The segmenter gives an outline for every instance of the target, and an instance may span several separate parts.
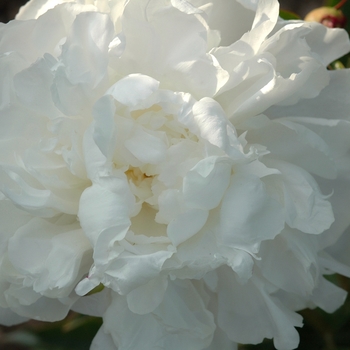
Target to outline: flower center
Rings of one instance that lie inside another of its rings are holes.
[[[156,175],[148,175],[139,168],[134,167],[130,167],[125,173],[129,181],[129,184],[132,192],[135,196],[137,200],[137,207],[138,205],[137,215],[131,218],[132,224],[130,228],[132,232],[137,235],[141,234],[150,237],[158,237],[162,236],[166,237],[166,225],[160,224],[156,222],[155,218],[158,210],[157,199],[152,190],[152,185]]]
[[[153,196],[152,189],[152,184],[154,180],[155,176],[153,175],[148,175],[143,171],[139,168],[129,166],[129,169],[125,173],[128,179],[130,188],[132,192],[135,197],[138,204],[140,205],[144,202],[149,202],[149,199]]]
[[[133,167],[129,167],[129,168],[125,173],[130,182],[131,180],[135,186],[142,186],[142,183],[146,180],[150,180],[151,182],[154,176],[149,176],[144,173],[138,168]]]

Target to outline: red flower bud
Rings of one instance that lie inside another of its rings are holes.
[[[305,21],[312,21],[321,23],[326,26],[330,28],[344,28],[346,24],[346,18],[340,9],[339,9],[335,7],[321,7],[316,9],[315,9],[307,14],[305,18]]]

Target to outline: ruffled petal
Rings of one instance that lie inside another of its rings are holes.
[[[275,175],[268,179],[263,180],[268,184],[275,183],[275,191],[278,187],[280,193],[282,193],[281,203],[284,207],[286,223],[292,228],[296,228],[306,233],[319,234],[330,228],[331,224],[335,221],[331,203],[320,191],[317,183],[312,176],[303,169],[290,164],[279,161],[267,161],[268,164],[281,171],[281,175]]]
[[[20,316],[12,311],[13,310],[9,309],[0,308],[0,324],[4,325],[9,327],[10,326],[16,325],[27,321],[29,319],[28,318]]]
[[[188,14],[172,6],[165,6],[157,0],[153,0],[149,2],[140,2],[141,6],[131,1],[126,6],[122,18],[123,34],[127,43],[126,47],[120,59],[112,63],[116,70],[122,71],[126,74],[137,71],[163,81],[164,87],[177,91],[185,91],[192,92],[194,96],[214,95],[219,84],[219,75],[226,75],[219,66],[215,66],[210,56],[206,54],[207,48],[206,38],[208,34],[204,19],[195,14]],[[154,33],[162,33],[157,36],[157,49],[154,45]],[[177,25],[181,21],[181,28]]]
[[[76,224],[59,226],[40,219],[33,219],[19,229],[10,239],[8,249],[9,259],[14,267],[24,276],[24,285],[32,285],[35,291],[44,295],[58,298],[67,296],[74,288],[84,271],[91,263],[91,256],[92,252],[91,247],[83,232]],[[61,260],[61,264],[56,263]]]
[[[227,158],[209,157],[196,164],[196,166],[189,171],[184,178],[183,183],[183,193],[186,204],[191,207],[206,210],[210,210],[218,206],[230,182],[231,176],[231,163]]]
[[[151,313],[140,315],[135,314],[130,311],[125,297],[114,295],[112,303],[104,316],[104,332],[109,333],[119,350],[128,349],[138,349],[153,350],[157,347],[172,350],[178,349],[180,347],[186,349],[202,349],[208,346],[212,339],[215,327],[212,314],[205,309],[204,304],[199,295],[195,290],[189,281],[177,281],[170,284],[165,294],[163,302]]]
[[[275,298],[267,293],[261,280],[255,279],[243,285],[236,282],[233,273],[227,268],[220,268],[219,296],[219,308],[218,321],[219,325],[226,333],[231,340],[241,343],[246,343],[255,344],[259,343],[265,338],[274,338],[274,344],[277,349],[293,349],[297,348],[299,341],[299,336],[294,327],[302,327],[301,316],[289,310]]]
[[[220,244],[235,248],[240,248],[255,253],[258,251],[260,243],[264,240],[268,239],[272,239],[284,228],[284,220],[282,211],[278,202],[269,195],[264,185],[259,178],[251,175],[242,176],[237,174],[232,176],[231,183],[226,192],[221,205],[220,216],[220,232],[218,238]]]
[[[99,182],[86,189],[81,196],[79,208],[79,218],[81,226],[93,245],[101,246],[105,249],[116,241],[120,240],[124,238],[131,224],[129,216],[134,202],[134,198],[130,192],[126,179],[122,177],[104,177],[99,179]],[[98,248],[95,254],[95,258],[106,259]]]

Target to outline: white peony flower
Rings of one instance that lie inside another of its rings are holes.
[[[1,199],[0,322],[8,325],[22,322],[29,318],[50,321],[63,319],[70,309],[103,318],[104,323],[91,345],[91,349],[192,349],[197,350],[232,349],[239,343],[257,344],[265,338],[273,338],[276,349],[295,349],[300,339],[295,327],[302,327],[302,318],[296,311],[316,305],[331,313],[344,302],[346,293],[326,280],[323,275],[335,272],[350,276],[350,267],[343,255],[338,258],[339,242],[349,241],[343,233],[349,225],[350,124],[348,99],[350,71],[329,72],[326,65],[350,50],[349,39],[344,31],[301,21],[284,21],[278,18],[278,3],[274,0],[217,0],[210,2],[199,0],[97,0],[93,1],[33,0],[22,8],[15,21],[0,26],[1,123],[0,178]]]

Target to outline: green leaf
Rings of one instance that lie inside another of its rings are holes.
[[[279,15],[282,18],[286,20],[297,20],[301,19],[301,17],[295,13],[287,10],[280,10]]]
[[[101,292],[104,288],[104,285],[102,284],[100,284],[97,286],[85,295],[87,295],[87,296]]]
[[[337,0],[325,0],[324,2],[324,6],[328,6],[332,7],[336,5],[341,1]]]

